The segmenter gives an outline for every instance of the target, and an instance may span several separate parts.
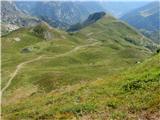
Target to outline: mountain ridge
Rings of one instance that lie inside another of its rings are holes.
[[[86,20],[85,19],[82,23],[78,23],[74,25],[73,25],[66,31],[71,32],[77,31],[89,25],[94,23],[99,20],[107,14],[104,12],[95,12],[97,13],[90,14]]]
[[[23,9],[32,15],[34,15],[47,22],[51,25],[51,26],[60,28],[64,29],[69,27],[71,25],[81,21],[87,18],[85,17],[92,13],[103,9],[102,8],[97,2],[88,2],[85,4],[81,3],[83,2],[66,1],[64,2],[60,1],[56,1],[48,2],[50,1],[44,2],[40,2],[41,1],[37,2],[32,2],[30,5],[30,2],[16,2],[16,4],[19,8],[23,10]],[[52,15],[51,13],[52,10]],[[43,11],[44,10],[46,11]],[[41,12],[42,11],[44,12]]]
[[[121,19],[125,21],[129,24],[133,26],[139,30],[146,36],[150,38],[156,43],[160,44],[159,38],[160,34],[159,35],[160,27],[160,20],[159,22],[160,14],[160,5],[158,1],[154,2],[152,2],[142,7],[132,11],[123,16]]]

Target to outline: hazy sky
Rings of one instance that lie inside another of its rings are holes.
[[[156,0],[73,0],[73,1],[127,1],[128,3],[129,1],[156,1]],[[68,0],[67,0],[68,1]],[[158,1],[158,0],[157,0]]]
[[[159,1],[157,0],[1,0],[4,1],[127,1],[125,2],[134,1],[138,1],[136,2],[141,1]]]

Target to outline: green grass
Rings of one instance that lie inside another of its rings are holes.
[[[3,112],[6,113],[6,117],[9,118],[23,119],[29,116],[34,119],[35,118],[39,118],[43,116],[44,119],[55,118],[60,117],[57,119],[63,118],[64,116],[68,119],[74,117],[78,117],[82,116],[86,114],[99,114],[99,112],[105,112],[109,114],[109,118],[122,119],[129,118],[133,116],[137,118],[141,111],[146,111],[151,114],[153,112],[158,112],[159,101],[159,97],[160,88],[159,90],[160,80],[160,72],[159,70],[160,66],[156,63],[159,62],[160,54],[136,66],[131,68],[125,72],[102,80],[95,80],[91,82],[81,83],[76,84],[72,86],[64,88],[60,90],[43,95],[39,96],[35,95],[30,97],[22,102],[16,104],[12,104],[4,107]],[[133,114],[130,117],[128,113]],[[149,71],[144,71],[147,69]],[[139,84],[138,87],[136,85]],[[135,86],[136,81],[137,83]],[[98,116],[101,117],[103,116]]]
[[[159,54],[144,62],[144,60],[150,57],[153,49],[151,50],[145,46],[153,45],[151,41],[141,35],[128,26],[121,22],[109,17],[102,19],[91,25],[86,27],[78,32],[71,34],[55,29],[48,28],[47,25],[37,26],[38,34],[33,31],[36,28],[26,28],[20,29],[2,37],[2,89],[5,85],[18,64],[42,56],[41,59],[23,66],[15,77],[10,85],[3,94],[2,101],[2,116],[6,119],[54,119],[71,119],[75,117],[77,118],[88,116],[93,117],[93,119],[102,119],[102,117],[110,119],[135,119],[130,116],[137,117],[143,110],[148,112],[157,110],[159,99],[158,100],[159,84]],[[49,32],[53,37],[49,40],[45,39],[40,32]],[[73,50],[79,46],[85,46],[75,51]],[[26,52],[22,52],[26,48],[30,50]],[[15,41],[15,38],[20,38],[20,41]],[[138,62],[142,62],[139,64],[135,64]]]

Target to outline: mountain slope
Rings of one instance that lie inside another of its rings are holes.
[[[145,34],[149,36],[149,35],[151,36],[153,34],[157,33],[157,37],[159,36],[158,31],[160,31],[160,9],[159,2],[153,2],[149,4],[148,4],[145,6],[138,9],[132,11],[122,17],[121,19],[127,22],[131,25],[140,30]],[[158,42],[158,39],[155,39],[155,41],[157,40]],[[153,38],[152,36],[151,38]]]
[[[126,42],[132,44],[139,46],[143,46],[150,49],[154,48],[155,44],[150,40],[145,37],[140,33],[128,25],[123,22],[116,19],[112,16],[104,13],[105,12],[98,12],[100,13],[95,13],[90,15],[87,20],[86,20],[80,24],[80,26],[75,25],[71,26],[71,28],[67,31],[71,31],[73,32],[79,30],[78,34],[79,33],[85,35],[90,39],[91,36],[91,39],[95,39],[101,40],[101,35],[103,35],[103,37],[102,41],[107,41],[107,42],[111,41],[112,43],[117,42],[120,44],[125,44]],[[103,40],[105,38],[107,39]],[[131,35],[130,33],[131,31]],[[88,32],[88,36],[87,34]],[[106,34],[107,33],[109,34]]]
[[[84,22],[75,24],[75,25],[70,26],[70,28],[66,31],[70,32],[74,32],[79,30],[89,25],[94,23],[98,20],[102,18],[102,17],[106,15],[106,13],[104,12],[97,12],[95,13],[94,13],[90,15],[89,16]]]
[[[56,27],[63,28],[67,28],[71,25],[79,22],[85,19],[86,19],[89,14],[94,12],[103,10],[103,9],[99,4],[98,2],[78,2],[66,1],[68,2],[60,1],[51,1],[43,2],[37,1],[39,2],[16,2],[17,7],[22,10],[24,10],[30,14],[36,16],[41,19],[45,21],[51,25],[51,26]]]
[[[129,12],[133,10],[141,7],[149,3],[150,2],[144,1],[100,1],[101,6],[103,7],[105,11],[110,13],[114,16],[118,18],[122,17],[124,15]]]
[[[132,120],[139,119],[158,119],[160,114],[159,115],[158,109],[160,105],[159,97],[160,88],[159,90],[160,76],[159,66],[160,54],[158,54],[142,63],[130,68],[130,69],[117,75],[111,76],[106,77],[108,78],[94,80],[90,82],[85,82],[63,87],[63,89],[57,89],[47,94],[36,95],[32,95],[26,99],[22,101],[17,103],[13,103],[3,107],[3,118],[8,119],[29,119],[27,118],[34,119],[92,119],[90,120],[99,119],[134,119]]]
[[[114,108],[115,100],[112,106],[112,99],[109,99],[107,91],[110,91],[114,88],[109,88],[115,85],[111,83],[116,81],[109,77],[116,75],[138,63],[142,62],[152,54],[154,47],[151,41],[124,23],[108,15],[104,15],[94,22],[81,29],[77,32],[69,33],[52,28],[44,22],[44,24],[29,28],[22,28],[2,37],[2,86],[3,92],[2,103],[3,111],[2,115],[4,119],[71,119],[75,116],[80,117],[83,112],[87,114],[91,112],[91,111],[96,112],[96,110],[103,110],[103,103]],[[108,87],[103,88],[100,83],[97,87],[93,86],[100,81],[104,79],[107,83],[103,85]],[[113,99],[116,100],[114,95],[118,93],[119,85],[117,85],[117,90],[113,91]],[[94,14],[89,20],[95,20]],[[117,99],[120,103],[124,100],[120,101],[119,100],[120,95]],[[87,87],[84,85],[92,85]],[[85,97],[81,99],[81,95]],[[73,89],[76,93],[72,92]]]
[[[40,23],[40,20],[25,13],[21,11],[21,10],[17,8],[14,2],[2,1],[1,4],[2,8],[1,9],[1,14],[2,22],[1,20],[2,24],[1,22],[2,26],[2,34],[7,32],[10,31],[14,30],[20,27],[38,25],[36,24]]]

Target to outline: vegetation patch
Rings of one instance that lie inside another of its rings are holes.
[[[60,112],[65,113],[72,113],[80,115],[80,116],[85,113],[91,112],[95,112],[96,110],[96,106],[93,102],[92,104],[90,103],[84,103],[82,104],[72,105],[65,108],[60,111]]]
[[[160,84],[160,80],[158,76],[154,79],[150,79],[142,80],[138,80],[132,81],[122,86],[123,90],[128,91],[128,92],[134,90],[145,89],[147,85],[151,85],[150,86],[154,83],[158,84],[156,85]]]

